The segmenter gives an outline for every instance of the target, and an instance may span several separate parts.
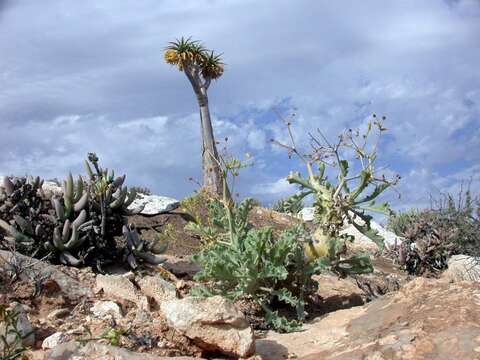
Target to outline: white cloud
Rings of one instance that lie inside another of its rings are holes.
[[[252,193],[258,195],[268,195],[283,196],[295,192],[295,187],[288,183],[285,178],[281,178],[273,182],[261,184],[256,184],[252,189]]]

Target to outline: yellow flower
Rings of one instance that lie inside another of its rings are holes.
[[[304,250],[306,257],[311,261],[316,259],[320,257],[324,257],[328,256],[331,238],[323,233],[319,228],[313,235],[315,242],[311,243],[305,245]]]
[[[166,62],[170,64],[175,65],[177,64],[179,60],[179,56],[177,51],[170,49],[169,49],[164,52],[164,58]]]

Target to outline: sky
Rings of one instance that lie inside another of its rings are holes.
[[[235,189],[243,196],[253,196],[267,205],[297,190],[284,179],[291,170],[305,171],[301,163],[270,143],[270,138],[286,141],[287,131],[273,109],[285,115],[296,112],[292,127],[300,147],[308,144],[308,132],[320,129],[331,140],[346,128],[362,127],[373,113],[386,117],[387,132],[379,146],[378,164],[388,174],[398,173],[403,177],[395,190],[384,196],[396,210],[428,206],[431,195],[457,191],[469,181],[473,191],[480,192],[480,0],[408,0],[394,1],[372,0],[307,1],[193,0],[176,1],[144,0],[41,0],[0,0],[0,174],[9,175],[35,174],[47,178],[64,178],[68,172],[83,173],[83,162],[88,152],[96,152],[102,165],[127,174],[127,184],[148,187],[156,194],[181,198],[190,194],[197,186],[190,178],[201,179],[200,126],[196,99],[185,75],[163,61],[163,51],[168,42],[183,36],[201,40],[208,47],[222,53],[226,64],[224,75],[209,88],[209,99],[217,139],[228,137],[229,150],[240,157],[249,152],[255,164],[241,173]]]

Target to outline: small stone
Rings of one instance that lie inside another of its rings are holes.
[[[181,280],[177,281],[175,285],[176,287],[176,289],[180,290],[184,289],[187,285],[185,281],[184,280]]]
[[[453,282],[467,281],[470,282],[480,282],[480,259],[472,257],[465,255],[452,255],[448,261],[448,268],[442,275],[442,277]]]
[[[27,314],[22,304],[17,303],[13,303],[12,310],[18,315],[17,320],[17,328],[19,332],[22,336],[26,336],[22,342],[25,346],[33,346],[35,342],[35,338],[32,326],[28,318]]]
[[[123,318],[120,308],[118,304],[112,301],[97,301],[90,310],[95,316],[99,318],[104,319],[112,317],[116,320]]]
[[[315,208],[313,207],[304,207],[298,214],[301,219],[306,222],[310,222],[314,220],[314,212]]]
[[[67,336],[62,332],[57,332],[53,334],[44,339],[42,343],[42,349],[46,350],[48,349],[52,349],[58,345],[62,343],[68,342],[67,341]]]
[[[176,299],[176,287],[171,283],[163,279],[159,274],[155,276],[146,276],[142,278],[138,279],[137,283],[140,288],[142,293],[152,298],[159,304],[163,301],[167,300]]]
[[[139,292],[132,282],[128,279],[120,275],[103,275],[99,274],[96,278],[96,290],[98,293],[101,289],[106,296],[111,296],[119,299],[126,300],[130,301],[136,304],[140,309],[149,310],[148,299]]]
[[[134,281],[135,277],[135,274],[131,271],[129,271],[123,274],[121,275],[126,278],[130,281]]]
[[[84,333],[85,331],[84,327],[82,326],[75,328],[67,331],[66,334],[69,335],[80,335]]]
[[[147,215],[155,215],[171,211],[177,208],[180,204],[178,200],[171,198],[163,196],[138,194],[137,198],[133,202],[128,208],[128,210],[137,211],[143,206],[143,210],[141,210],[140,214]]]
[[[62,309],[57,309],[49,313],[47,316],[48,319],[54,319],[61,318],[65,317],[70,314],[70,309],[66,308],[60,308]]]
[[[133,321],[133,324],[136,325],[140,325],[151,322],[152,321],[152,317],[150,312],[143,310],[139,309],[135,314],[135,317]]]

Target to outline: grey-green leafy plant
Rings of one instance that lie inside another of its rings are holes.
[[[209,233],[217,233],[216,238],[202,251],[193,258],[202,265],[202,269],[196,276],[196,280],[207,281],[204,285],[193,290],[195,295],[207,295],[220,294],[235,300],[247,296],[254,300],[264,310],[266,323],[277,330],[289,332],[299,330],[306,315],[305,304],[308,296],[315,291],[317,284],[312,280],[312,276],[328,268],[343,274],[371,271],[371,265],[367,264],[368,258],[358,256],[348,259],[339,259],[337,249],[331,248],[329,256],[321,256],[310,260],[305,253],[305,248],[313,242],[311,235],[300,224],[275,237],[271,228],[254,229],[248,222],[248,215],[252,208],[252,199],[246,199],[238,204],[224,196],[217,210],[215,228]],[[221,163],[223,183],[225,187],[229,176],[237,176],[239,168],[243,167],[242,162],[229,160]],[[293,320],[280,315],[273,305],[276,300],[296,309],[296,316]]]
[[[301,187],[303,197],[311,195],[314,197],[314,222],[318,228],[316,243],[309,245],[308,253],[314,257],[323,255],[328,252],[332,255],[338,250],[344,248],[347,242],[353,240],[351,236],[339,233],[346,224],[351,224],[360,232],[383,248],[383,239],[378,232],[370,227],[372,216],[367,213],[374,212],[389,215],[391,211],[387,202],[377,203],[376,198],[399,180],[399,176],[389,181],[383,174],[379,174],[375,166],[379,141],[382,134],[386,130],[383,125],[384,117],[380,120],[373,114],[373,120],[369,121],[364,132],[348,130],[340,135],[337,143],[330,143],[319,129],[317,137],[310,133],[310,145],[313,150],[307,154],[303,154],[297,146],[291,130],[291,120],[285,120],[292,144],[288,145],[272,140],[276,144],[287,149],[290,156],[295,153],[304,163],[307,170],[307,177],[303,177],[299,172],[292,172],[286,179],[290,183]],[[371,144],[371,138],[374,131],[377,133],[376,140]]]
[[[303,193],[298,193],[300,194],[295,194],[283,199],[278,200],[272,207],[272,209],[278,212],[288,214],[294,216],[298,215],[304,207],[303,202],[304,197]]]
[[[235,300],[246,296],[250,297],[264,309],[266,318],[266,322],[276,330],[289,332],[299,330],[305,315],[304,309],[306,296],[314,290],[316,285],[311,279],[311,275],[326,267],[322,259],[316,262],[304,263],[303,249],[297,238],[302,229],[298,228],[283,233],[279,238],[274,238],[271,227],[261,229],[251,229],[246,232],[236,232],[233,236],[233,242],[217,241],[193,258],[202,264],[202,271],[196,275],[196,280],[203,281],[213,282],[195,290],[194,294],[212,295],[219,294]],[[283,302],[297,310],[297,319],[290,320],[280,315],[271,305],[274,300]]]

